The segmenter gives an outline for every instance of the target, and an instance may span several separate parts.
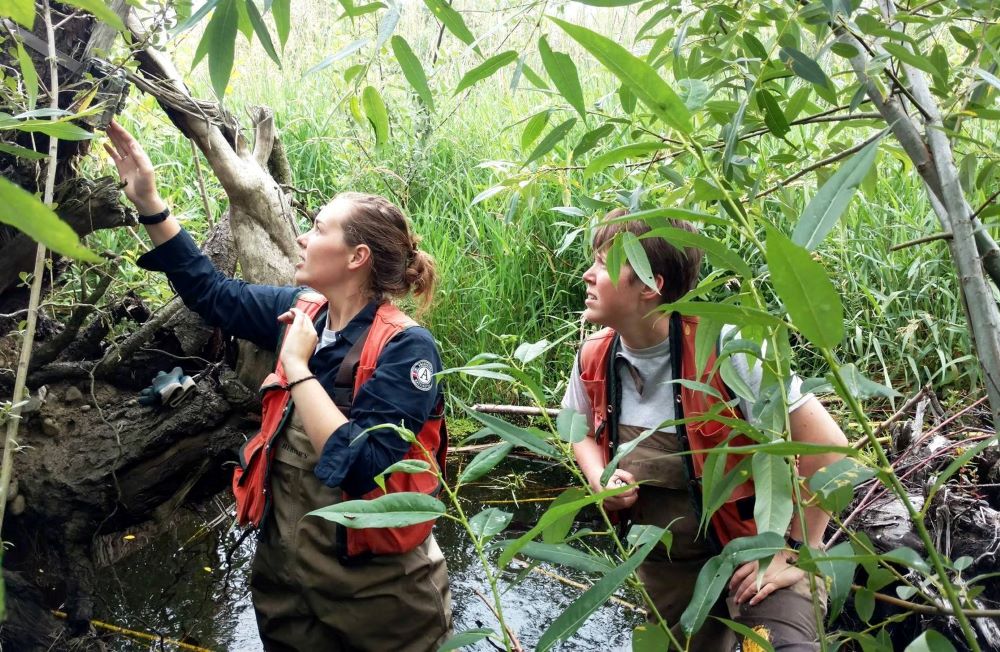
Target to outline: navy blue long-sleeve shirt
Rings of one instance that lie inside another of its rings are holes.
[[[377,361],[374,373],[356,394],[347,422],[334,431],[326,442],[313,472],[327,486],[343,488],[350,495],[359,496],[375,488],[374,477],[392,464],[402,459],[410,445],[391,429],[377,429],[361,435],[366,429],[383,424],[402,425],[416,434],[438,404],[440,390],[435,380],[428,388],[413,372],[429,363],[434,373],[442,370],[440,356],[432,336],[424,327],[411,327],[399,333],[386,344]],[[198,248],[188,233],[182,230],[179,234],[139,258],[138,265],[148,270],[164,272],[187,307],[202,316],[210,325],[269,350],[276,350],[281,330],[277,317],[289,309],[299,288],[256,285],[224,276]],[[357,337],[372,323],[378,304],[372,301],[346,325],[334,343],[319,350],[309,359],[309,368],[332,398],[335,377],[341,363]],[[325,308],[317,318],[317,335],[321,334],[326,320]]]

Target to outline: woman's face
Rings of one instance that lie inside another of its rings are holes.
[[[295,266],[295,284],[306,285],[322,293],[332,290],[340,286],[363,266],[366,256],[370,254],[364,245],[348,246],[345,241],[343,227],[352,209],[350,200],[338,198],[325,206],[318,215],[311,229],[297,238],[301,260]]]

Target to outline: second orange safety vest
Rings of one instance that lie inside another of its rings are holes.
[[[718,373],[712,373],[718,352],[711,353],[703,369],[696,371],[695,336],[698,326],[698,318],[673,313],[670,324],[671,358],[674,379],[684,379],[706,384],[714,388],[722,399],[680,384],[675,389],[675,418],[690,420],[677,426],[677,433],[684,450],[707,450],[726,443],[733,446],[748,445],[757,443],[742,435],[731,436],[733,429],[714,419],[697,420],[701,416],[709,414],[715,404],[731,401],[733,395]],[[619,339],[614,329],[606,328],[587,338],[580,350],[579,367],[582,384],[590,402],[595,438],[603,453],[605,465],[612,459],[617,444],[615,431],[620,408],[620,392],[616,393],[617,375],[612,376],[613,354]],[[728,499],[711,517],[713,540],[721,546],[736,538],[755,535],[757,531],[753,517],[754,485],[751,477],[737,486]],[[703,452],[684,456],[692,496],[700,514],[702,501],[701,480],[707,457]],[[718,415],[724,418],[744,418],[737,407],[724,407]],[[743,457],[731,454],[726,456],[725,471],[730,472]]]

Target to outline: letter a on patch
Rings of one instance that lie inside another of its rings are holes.
[[[410,376],[412,384],[418,389],[422,391],[428,391],[432,388],[433,373],[433,369],[429,360],[420,360],[411,367]]]

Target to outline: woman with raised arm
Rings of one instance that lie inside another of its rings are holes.
[[[127,197],[135,206],[155,248],[138,259],[140,267],[165,273],[187,306],[224,331],[279,353],[277,367],[262,385],[262,430],[243,447],[233,483],[239,521],[260,526],[250,583],[261,638],[267,651],[437,650],[451,629],[450,593],[444,558],[431,532],[432,522],[397,528],[348,529],[308,512],[349,499],[370,499],[394,491],[436,492],[447,438],[443,420],[441,391],[433,376],[442,366],[433,336],[396,308],[389,299],[415,293],[427,306],[436,279],[433,259],[419,248],[404,213],[382,196],[342,192],[319,212],[311,229],[297,239],[301,260],[295,265],[294,285],[284,287],[255,285],[223,276],[199,250],[158,194],[152,164],[140,144],[115,122],[107,129],[112,145],[106,148],[117,166]],[[429,472],[388,474],[384,492],[373,479],[404,457],[429,461]],[[416,442],[408,442],[387,425],[404,427],[416,435]]]

